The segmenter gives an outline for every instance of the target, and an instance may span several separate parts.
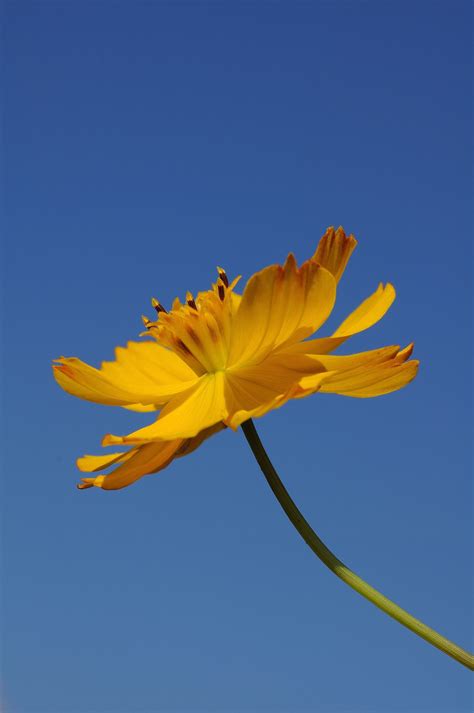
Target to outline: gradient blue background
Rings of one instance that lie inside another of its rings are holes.
[[[383,322],[350,342],[352,351],[414,340],[422,366],[417,382],[401,392],[371,401],[321,395],[291,404],[257,423],[264,441],[293,497],[331,547],[374,585],[461,645],[469,646],[470,596],[470,271],[472,235],[470,225],[469,2],[29,2],[17,0],[4,6],[5,54],[6,231],[4,277],[5,438],[3,576],[4,707],[8,713],[128,713],[158,711],[456,712],[469,710],[468,672],[369,605],[324,569],[286,521],[239,433],[224,433],[166,471],[119,492],[77,491],[74,459],[83,453],[98,452],[102,434],[130,432],[150,417],[82,402],[64,394],[50,377],[50,360],[62,354],[79,356],[96,365],[141,330],[140,313],[151,314],[151,295],[168,304],[175,295],[208,287],[218,264],[245,276],[294,250],[300,260],[310,255],[327,224],[342,224],[360,239],[325,334],[383,280],[394,281],[399,298]]]

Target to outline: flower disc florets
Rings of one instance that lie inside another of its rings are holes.
[[[233,291],[240,277],[236,278],[230,285],[225,270],[218,268],[219,278],[210,290],[199,292],[195,298],[188,292],[184,304],[177,297],[173,303],[172,309],[169,313],[155,298],[151,301],[158,314],[157,321],[151,321],[144,317],[143,320],[148,333],[162,345],[172,350],[198,374],[213,373],[226,368],[230,346],[232,313],[235,311],[238,298]]]

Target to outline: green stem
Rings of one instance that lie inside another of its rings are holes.
[[[260,467],[275,496],[288,517],[307,544],[325,565],[344,582],[387,614],[428,642],[470,669],[474,671],[474,658],[471,654],[439,634],[394,603],[368,584],[352,571],[331,552],[314,531],[298,509],[285,488],[271,462],[262,444],[252,421],[248,420],[242,424],[242,429]]]

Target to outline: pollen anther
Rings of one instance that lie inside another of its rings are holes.
[[[161,313],[167,313],[167,311],[164,307],[159,301],[154,298],[152,298],[152,306],[154,307],[158,314]]]
[[[187,305],[196,311],[197,311],[197,306],[195,301],[191,293],[187,291],[186,298]]]
[[[217,267],[217,270],[220,278],[226,288],[230,287],[229,286],[229,281],[225,271],[223,268]]]

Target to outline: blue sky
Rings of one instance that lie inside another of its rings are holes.
[[[119,492],[76,491],[75,457],[99,451],[102,434],[130,432],[147,417],[66,397],[50,376],[50,361],[61,354],[76,355],[95,365],[111,357],[115,346],[137,337],[152,294],[168,305],[175,295],[208,287],[218,264],[243,277],[293,251],[301,261],[310,255],[328,224],[342,225],[357,235],[360,244],[344,277],[326,333],[384,279],[394,282],[399,297],[382,323],[351,341],[352,351],[414,340],[422,365],[417,381],[401,392],[369,401],[322,395],[290,404],[256,424],[286,485],[311,523],[339,556],[390,597],[461,645],[469,646],[471,595],[467,564],[470,560],[471,298],[469,2],[78,2],[17,2],[5,5],[5,110],[4,376],[3,597],[4,708],[10,713],[144,713],[150,711],[313,711],[319,713],[456,713],[470,710],[467,671],[377,611],[323,568],[289,525],[255,464],[241,433],[224,433],[166,471]]]

